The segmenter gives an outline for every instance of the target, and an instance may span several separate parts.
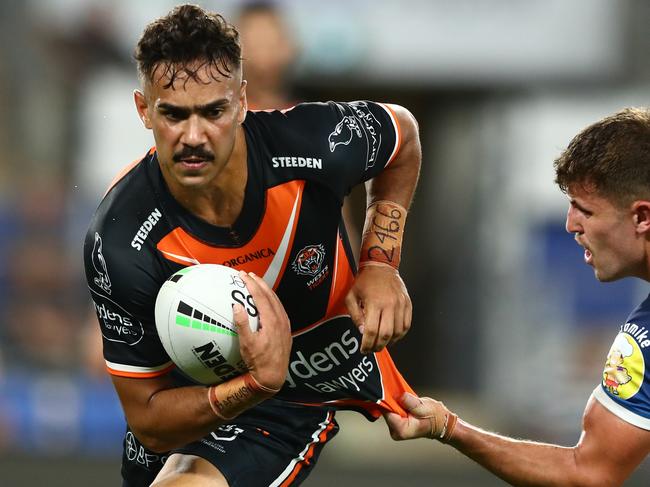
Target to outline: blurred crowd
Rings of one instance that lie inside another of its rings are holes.
[[[644,291],[630,285],[599,287],[574,253],[578,250],[563,228],[564,200],[552,183],[550,161],[580,127],[612,111],[647,98],[650,73],[645,62],[648,4],[636,1],[628,11],[615,1],[525,1],[514,10],[510,1],[413,2],[418,8],[405,8],[402,2],[387,2],[377,9],[371,1],[322,3],[316,15],[309,9],[318,2],[278,1],[279,10],[265,1],[224,0],[218,4],[199,3],[225,12],[241,31],[249,105],[254,109],[283,108],[307,99],[370,99],[404,104],[419,121],[424,154],[421,182],[409,217],[401,270],[414,303],[414,328],[391,352],[402,372],[415,387],[465,394],[483,414],[495,410],[507,426],[517,424],[572,436],[565,426],[578,424],[571,411],[578,411],[595,383],[616,321]],[[143,155],[153,142],[136,117],[130,92],[137,86],[132,51],[142,26],[177,3],[172,0],[145,2],[89,0],[0,1],[0,386],[0,453],[23,451],[54,455],[78,451],[88,454],[119,451],[123,425],[121,410],[104,366],[99,329],[83,276],[81,247],[87,224],[110,180],[124,165]],[[344,206],[354,248],[363,214],[364,194],[351,194],[358,212]],[[311,52],[311,73],[299,72]],[[548,372],[545,385],[531,379]],[[560,407],[550,401],[557,396],[566,399]],[[291,16],[301,9],[302,25]]]
[[[98,451],[117,448],[123,430],[120,411],[104,366],[99,328],[86,289],[80,249],[87,224],[108,182],[127,160],[113,160],[117,142],[102,123],[102,110],[115,110],[102,97],[112,97],[110,90],[104,90],[106,77],[123,80],[118,89],[119,107],[125,111],[114,115],[118,126],[131,112],[129,87],[134,88],[135,67],[119,38],[113,10],[91,3],[81,7],[72,21],[50,22],[46,15],[34,15],[28,2],[0,5],[0,30],[4,39],[0,51],[0,105],[0,152],[0,334],[0,447],[48,453],[69,451],[94,444]],[[251,109],[285,108],[296,102],[288,79],[297,50],[279,11],[269,2],[249,2],[240,9],[235,22],[241,30]],[[147,149],[138,136],[130,143],[142,153]],[[94,131],[86,126],[89,122],[102,128]],[[51,406],[59,412],[47,414]]]

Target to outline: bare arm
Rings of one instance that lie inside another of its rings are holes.
[[[396,105],[388,105],[398,121],[401,138],[401,145],[395,159],[378,175],[366,183],[368,210],[362,238],[359,272],[346,300],[352,318],[363,333],[361,352],[379,351],[389,344],[401,339],[409,330],[411,323],[412,307],[410,298],[398,271],[399,257],[406,213],[411,203],[419,175],[422,156],[417,123],[408,110]],[[388,206],[379,211],[379,217],[371,207],[379,202],[391,202],[403,207],[392,209]],[[384,254],[390,265],[363,265],[368,262],[375,263],[376,257]]]
[[[114,376],[113,380],[129,424],[134,433],[143,444],[153,451],[163,452],[198,439],[227,421],[218,415],[208,399],[208,388],[201,386],[192,386],[175,388],[173,382],[166,376],[150,379],[136,379]],[[256,303],[260,313],[260,329],[256,332],[249,331],[247,314],[240,308],[235,310],[235,319],[239,334],[242,357],[249,367],[249,372],[257,383],[266,389],[279,390],[285,379],[291,345],[289,320],[278,298],[268,286],[258,277],[240,273]],[[245,387],[241,376],[216,386],[215,393],[228,407],[228,412],[239,413],[270,397],[268,392]]]
[[[421,147],[417,122],[411,113],[406,109],[398,105],[389,104],[389,107],[398,121],[401,138],[401,143],[399,151],[390,165],[378,175],[366,183],[367,199],[368,204],[378,200],[390,200],[408,209],[413,197],[419,176],[422,158]]]
[[[625,422],[606,409],[592,397],[587,404],[583,418],[583,429],[579,442],[573,448],[513,439],[484,431],[466,422],[459,420],[449,441],[450,445],[509,483],[516,486],[537,487],[592,487],[619,486],[650,452],[650,432]],[[430,419],[418,419],[432,413],[440,415],[442,410],[427,398],[423,398],[421,405],[413,407],[414,403],[409,400],[406,405],[410,413],[409,418],[401,418],[397,415],[392,414],[385,416],[393,438],[399,440],[427,436],[432,432]],[[413,408],[418,410],[417,416],[413,416]]]

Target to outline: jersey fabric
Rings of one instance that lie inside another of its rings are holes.
[[[643,429],[650,430],[650,295],[633,311],[624,325],[623,324],[610,349],[604,369],[601,383],[594,391],[595,398],[608,410],[627,422]]]
[[[398,372],[386,350],[365,355],[359,353],[361,338],[343,302],[354,278],[355,267],[341,215],[342,200],[352,187],[374,177],[390,164],[400,149],[400,131],[396,117],[386,105],[362,101],[346,103],[304,103],[285,111],[249,112],[243,126],[246,139],[248,174],[242,211],[230,228],[213,226],[190,213],[172,197],[162,176],[155,148],[121,175],[100,204],[85,238],[84,255],[87,282],[95,305],[103,337],[104,355],[109,373],[120,376],[146,378],[169,373],[175,368],[157,336],[153,310],[158,290],[166,279],[183,267],[203,263],[217,263],[261,275],[280,297],[292,324],[293,344],[285,385],[275,399],[292,405],[292,415],[299,404],[328,409],[354,409],[375,420],[384,411],[403,412],[395,400],[405,391],[412,391]],[[178,385],[189,383],[179,375]]]
[[[334,412],[312,407],[291,406],[285,402],[270,400],[257,407],[245,412],[229,423],[220,426],[204,438],[164,454],[154,452],[143,446],[129,429],[125,435],[122,465],[123,487],[150,486],[171,453],[179,453],[198,456],[207,460],[217,467],[228,481],[229,487],[269,486],[280,487],[299,485],[311,472],[324,446],[338,431],[338,425],[334,418]]]

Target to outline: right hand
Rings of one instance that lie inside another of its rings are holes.
[[[290,322],[282,304],[277,296],[264,280],[252,273],[246,273],[241,270],[239,274],[253,298],[259,313],[259,329],[255,332],[251,331],[248,322],[248,315],[242,306],[238,304],[233,305],[234,320],[238,331],[240,342],[240,353],[254,379],[261,385],[269,389],[278,390],[283,386],[286,378],[292,342]]]
[[[405,440],[423,437],[440,440],[451,414],[442,402],[426,397],[418,397],[412,394],[405,392],[397,401],[404,409],[407,413],[407,417],[403,417],[398,414],[389,412],[383,415],[388,426],[391,437],[397,441]],[[453,429],[454,424],[449,426]]]

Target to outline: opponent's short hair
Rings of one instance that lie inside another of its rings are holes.
[[[167,88],[172,87],[180,72],[185,75],[185,83],[189,79],[200,81],[198,74],[199,70],[207,65],[210,69],[214,80],[217,73],[222,76],[228,77],[241,66],[241,49],[238,31],[219,14],[207,11],[196,5],[185,4],[176,7],[166,15],[150,23],[145,29],[134,52],[134,57],[137,62],[138,72],[143,81],[153,82],[154,73],[160,67],[160,79],[168,76],[169,80],[163,87]]]
[[[570,185],[577,184],[585,185],[604,197],[610,198],[624,207],[636,199],[650,199],[650,111],[642,108],[627,108],[589,126],[573,138],[567,148],[554,162],[556,177],[555,181],[563,192],[567,192]]]

